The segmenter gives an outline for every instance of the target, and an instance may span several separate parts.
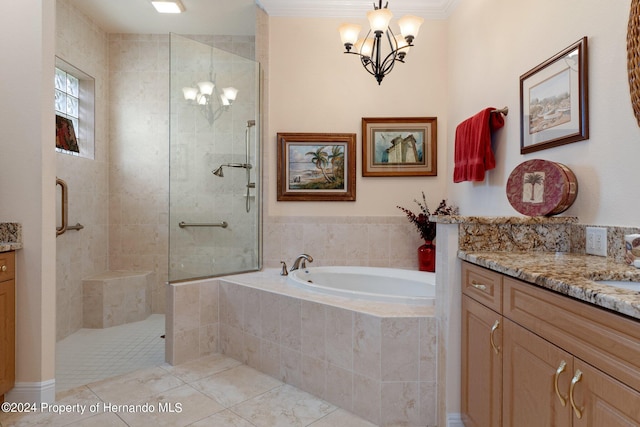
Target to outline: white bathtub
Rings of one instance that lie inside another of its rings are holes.
[[[435,299],[435,273],[389,268],[342,266],[334,266],[330,267],[313,267],[295,270],[289,273],[287,281],[294,286],[304,289],[325,294],[341,296],[350,298],[409,304],[434,305]]]

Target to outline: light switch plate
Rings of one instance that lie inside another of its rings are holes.
[[[601,256],[607,256],[607,229],[603,227],[586,227],[586,253],[589,254]]]

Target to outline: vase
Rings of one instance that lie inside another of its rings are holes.
[[[436,250],[435,246],[432,241],[427,240],[425,243],[418,248],[418,255],[419,269],[420,271],[435,272],[435,262]]]

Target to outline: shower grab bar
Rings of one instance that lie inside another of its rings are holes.
[[[182,221],[178,224],[180,228],[191,227],[216,227],[227,228],[229,224],[225,221],[220,222],[222,223],[187,223],[183,221]]]
[[[61,189],[61,226],[56,228],[56,236],[63,234],[67,229],[67,211],[68,205],[67,188],[68,188],[66,183],[63,179],[56,178],[56,185],[60,185]]]
[[[61,189],[61,221],[62,223],[60,227],[56,227],[56,237],[64,233],[69,230],[80,230],[85,227],[79,223],[76,223],[76,225],[68,226],[68,187],[65,181],[59,178],[56,178],[56,185],[60,185]]]

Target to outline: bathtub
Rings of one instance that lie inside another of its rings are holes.
[[[295,270],[288,275],[287,282],[293,286],[315,292],[358,299],[409,304],[434,305],[435,297],[435,273],[389,268],[343,266],[333,266],[329,267],[313,267]]]
[[[170,284],[167,297],[172,302],[168,306],[167,349],[168,361],[175,366],[215,352],[220,352],[281,381],[290,384],[370,421],[375,425],[437,426],[438,388],[437,378],[438,324],[433,296],[433,274],[414,271],[377,268],[347,267],[312,267],[293,271],[286,278],[280,275],[281,269],[271,268],[255,272]],[[307,283],[304,279],[326,271],[341,284],[359,279],[365,283],[364,293],[351,290],[318,292],[317,283]],[[393,296],[381,296],[380,283],[391,289],[402,287],[406,282],[419,289],[418,295],[399,297],[410,303],[392,303],[371,301],[380,298],[395,300]],[[200,307],[206,310],[207,315],[194,317],[193,295],[200,297]],[[340,297],[328,292],[342,292]]]

